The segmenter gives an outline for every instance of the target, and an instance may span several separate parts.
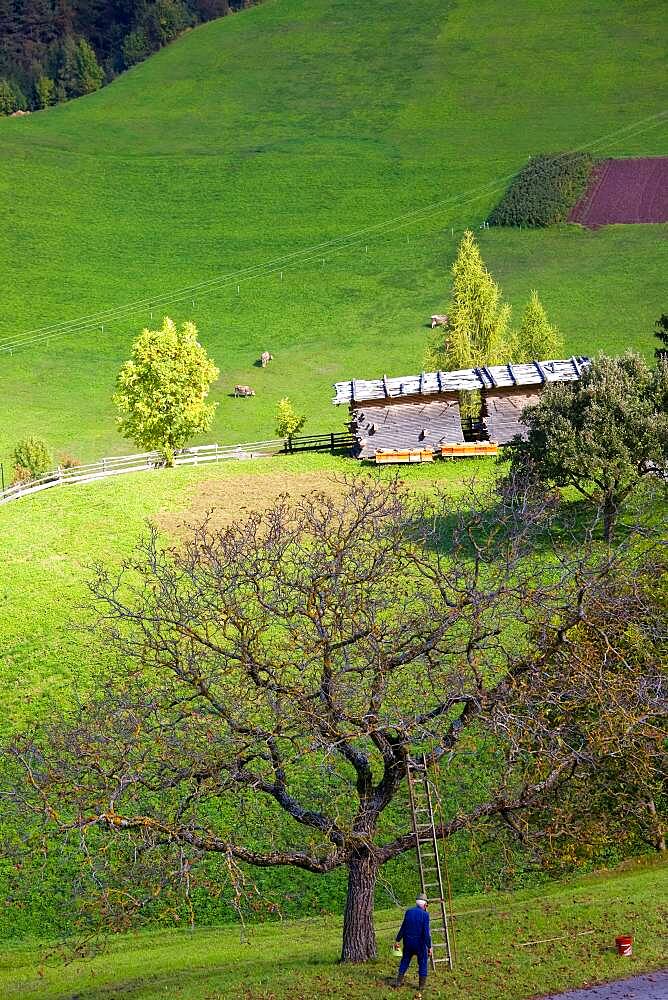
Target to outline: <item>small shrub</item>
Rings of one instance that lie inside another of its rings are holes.
[[[80,467],[82,463],[78,458],[68,453],[61,453],[58,457],[58,464],[63,469],[72,469]]]
[[[285,397],[280,400],[277,406],[275,417],[275,428],[276,432],[279,437],[290,437],[300,431],[303,427],[306,421],[306,417],[297,413],[290,402],[289,398]]]
[[[487,223],[492,226],[521,226],[539,228],[566,221],[570,210],[585,190],[595,161],[588,153],[564,153],[533,156],[511,183],[501,201],[488,217]]]
[[[29,472],[29,478],[38,478],[46,473],[53,464],[52,456],[45,441],[31,435],[17,444],[13,454],[14,468],[21,467]]]
[[[34,478],[29,470],[25,466],[18,464],[14,464],[11,482],[11,485],[17,485],[31,481]]]

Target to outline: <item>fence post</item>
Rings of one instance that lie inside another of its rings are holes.
[[[0,463],[0,474],[2,493],[4,493],[5,489],[4,472],[4,468],[3,463]]]
[[[334,452],[335,445],[334,444],[334,433],[332,432],[331,431],[330,436],[330,437],[331,446],[330,451],[332,455]]]

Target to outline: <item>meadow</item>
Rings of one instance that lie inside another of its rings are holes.
[[[3,308],[0,318],[0,459],[7,475],[12,444],[29,432],[45,437],[53,449],[87,460],[133,450],[115,431],[111,398],[116,373],[136,332],[164,314],[193,319],[222,373],[211,395],[220,404],[208,440],[247,441],[272,435],[275,402],[286,394],[308,417],[306,431],[340,429],[348,414],[331,406],[333,380],[420,370],[430,314],[446,307],[451,260],[464,227],[475,227],[486,260],[517,314],[534,286],[565,337],[566,353],[618,352],[629,346],[651,353],[653,321],[664,308],[668,226],[616,226],[591,232],[572,225],[541,231],[479,229],[510,177],[532,153],[587,146],[600,155],[652,155],[666,152],[663,8],[657,0],[610,4],[602,0],[520,0],[516,3],[371,0],[361,9],[353,0],[266,0],[262,5],[196,29],[96,94],[22,119],[0,121],[0,196],[6,206],[0,237]],[[73,619],[85,619],[86,580],[95,561],[119,563],[150,518],[169,535],[213,505],[224,518],[264,503],[284,490],[293,494],[359,468],[348,459],[314,455],[125,476],[74,489],[56,489],[0,509],[0,691],[3,731],[29,724],[89,685],[97,665],[85,633],[72,628]],[[90,966],[41,966],[39,943],[11,946],[0,960],[0,993],[9,997],[223,997],[384,996],[388,960],[358,973],[333,969],[340,928],[335,918],[256,929],[248,946],[230,929],[120,938]],[[620,931],[632,925],[644,940],[634,967],[657,965],[658,868],[586,883],[582,901],[558,886],[527,897],[526,920],[475,920],[463,946],[468,964],[450,983],[448,996],[515,998],[618,971],[605,915],[615,914]],[[415,487],[460,489],[465,475],[489,476],[492,464],[471,462],[400,471]],[[570,954],[553,947],[507,951],[506,932],[546,935],[595,930],[569,943]],[[340,897],[299,880],[314,910],[339,908]],[[51,326],[107,310],[118,311],[75,330]],[[25,915],[27,929],[40,919],[40,881],[35,868],[33,911]],[[235,382],[251,383],[255,399],[230,399]],[[265,348],[277,359],[264,371],[253,364]],[[3,929],[16,935],[19,918],[9,911]]]
[[[183,525],[200,522],[213,507],[219,520],[231,520],[247,510],[262,509],[283,492],[297,496],[314,489],[340,489],[341,477],[361,471],[361,466],[347,457],[308,454],[132,474],[79,486],[59,488],[7,505],[0,510],[3,528],[0,544],[2,568],[0,634],[1,649],[0,694],[3,710],[0,728],[17,726],[40,717],[47,706],[70,700],[73,683],[82,689],[88,684],[95,662],[86,632],[73,629],[74,622],[85,622],[86,583],[96,562],[118,565],[130,552],[150,520],[160,525],[166,539],[175,542]],[[415,487],[461,489],[463,477],[485,477],[493,473],[494,464],[483,459],[402,469],[402,479]],[[386,477],[394,474],[390,469],[376,473]]]
[[[3,391],[0,398],[0,460],[7,464],[13,443],[29,432],[44,436],[56,453],[69,452],[84,460],[133,450],[115,431],[110,398],[116,373],[136,332],[166,311],[178,320],[192,317],[222,373],[212,395],[220,404],[208,441],[245,441],[272,435],[275,403],[286,394],[308,415],[308,431],[339,429],[346,415],[330,406],[333,380],[421,369],[428,316],[446,306],[449,268],[463,228],[480,226],[508,180],[532,153],[586,146],[599,155],[650,155],[666,152],[666,85],[662,48],[663,5],[656,0],[610,4],[602,0],[520,0],[516,3],[370,0],[362,12],[354,0],[267,0],[262,5],[196,29],[96,94],[20,119],[0,121],[0,193],[6,208],[0,241],[3,299],[0,332]],[[546,231],[478,230],[484,256],[517,314],[534,286],[564,334],[568,353],[614,352],[629,346],[651,352],[653,322],[664,307],[668,226],[612,226],[592,233],[570,225]],[[115,315],[65,335],[47,327],[115,308]],[[293,253],[300,257],[224,281],[217,278]],[[229,398],[235,382],[251,383],[258,392],[253,400]],[[265,347],[277,358],[266,371],[253,366]],[[177,291],[204,281],[212,284],[191,294]]]
[[[407,988],[396,993],[388,986],[397,966],[389,951],[401,918],[400,907],[376,912],[379,960],[364,967],[336,966],[340,943],[341,918],[331,917],[267,924],[245,930],[231,927],[151,932],[113,937],[105,951],[89,960],[64,963],[57,950],[35,940],[9,945],[0,952],[0,993],[9,1000],[108,1000],[120,996],[133,1000],[230,1000],[302,1000],[324,995],[339,1000],[383,999],[408,995],[417,978],[414,968],[407,978]],[[429,979],[428,996],[458,1000],[522,1000],[584,983],[598,982],[661,967],[664,960],[667,868],[655,862],[647,862],[534,890],[525,890],[512,895],[497,893],[455,899],[457,960],[453,973],[441,966]],[[634,958],[621,960],[614,951],[614,936],[619,933],[634,934]]]

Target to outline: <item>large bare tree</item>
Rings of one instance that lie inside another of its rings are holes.
[[[488,497],[453,508],[443,499],[418,501],[391,485],[358,476],[332,497],[314,494],[294,503],[283,497],[269,510],[220,529],[209,518],[170,550],[152,530],[119,572],[100,567],[90,587],[97,614],[96,636],[118,658],[110,678],[73,718],[55,725],[39,740],[19,740],[12,752],[27,780],[20,794],[26,804],[45,814],[51,829],[74,831],[88,849],[128,842],[158,880],[158,857],[189,883],[202,856],[216,852],[233,872],[252,866],[291,866],[319,875],[345,866],[349,877],[341,959],[358,963],[376,955],[373,908],[376,879],[383,864],[414,847],[408,812],[402,809],[408,766],[424,752],[456,799],[439,832],[444,838],[492,817],[519,832],[523,815],[546,803],[564,782],[624,747],[624,740],[656,726],[665,708],[656,661],[627,662],[607,622],[653,627],[629,563],[642,557],[637,544],[623,554],[626,571],[621,579],[616,554],[582,536],[576,546],[552,531],[549,503],[514,489],[501,503]],[[477,753],[491,761],[483,779],[460,793],[455,783]],[[589,633],[605,639],[606,656],[589,662],[577,652]],[[128,864],[126,881],[138,879],[137,868]]]

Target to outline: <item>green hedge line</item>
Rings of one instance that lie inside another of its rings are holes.
[[[595,161],[588,153],[562,153],[534,156],[513,180],[500,202],[489,215],[487,222],[490,226],[519,226],[539,228],[566,221],[569,212],[585,190]]]

